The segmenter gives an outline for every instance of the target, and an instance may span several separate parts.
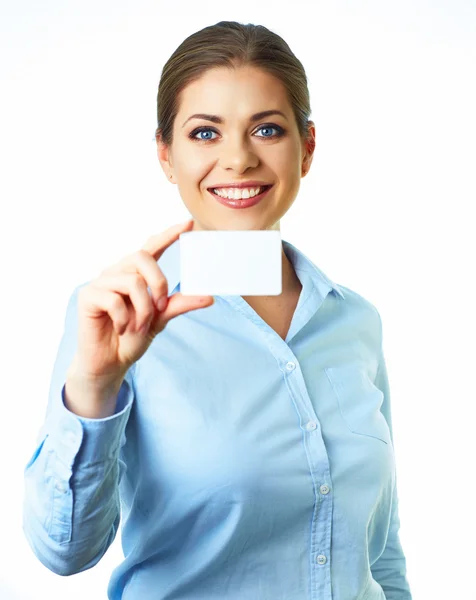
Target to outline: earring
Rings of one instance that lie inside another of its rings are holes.
[[[173,175],[171,173],[170,177],[171,179]]]

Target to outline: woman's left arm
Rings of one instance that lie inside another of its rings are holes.
[[[395,481],[392,498],[391,513],[388,536],[385,548],[382,554],[371,567],[372,576],[381,586],[385,594],[386,600],[413,600],[407,578],[406,560],[399,537],[400,519],[399,521],[397,479],[395,474]],[[379,365],[375,381],[375,385],[384,393],[384,399],[381,409],[389,427],[392,444],[393,440],[390,394],[388,375],[383,350],[383,345],[381,340]],[[381,332],[382,334],[382,322],[379,314]]]

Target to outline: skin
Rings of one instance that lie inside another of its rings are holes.
[[[291,207],[298,193],[301,179],[309,171],[315,147],[315,125],[310,121],[306,140],[301,140],[293,111],[284,86],[279,79],[256,67],[242,66],[234,69],[220,68],[210,69],[197,80],[191,83],[181,92],[179,110],[174,123],[172,144],[169,148],[157,138],[157,154],[163,170],[169,181],[177,185],[183,202],[194,219],[193,231],[216,230],[280,230],[280,220]],[[234,209],[221,205],[206,189],[217,184],[256,179],[274,185],[265,198],[255,206],[245,209]],[[261,307],[268,310],[299,294],[301,285],[292,265],[282,249],[283,279],[283,293],[279,296],[242,297],[257,310]],[[272,109],[281,110],[285,116],[271,115],[252,123],[249,117],[258,112]],[[221,116],[224,121],[221,125],[204,119],[193,118],[183,125],[195,112]],[[199,127],[211,127],[205,131],[194,133],[195,141],[187,137]],[[284,134],[279,137],[280,130],[269,128],[277,125],[284,129]]]

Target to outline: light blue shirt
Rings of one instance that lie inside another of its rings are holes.
[[[334,283],[290,242],[281,241],[303,287],[285,342],[240,296],[216,296],[213,306],[188,312],[170,321],[142,357],[130,368],[120,390],[115,415],[94,420],[77,416],[64,406],[64,384],[77,344],[77,293],[82,284],[72,292],[66,311],[64,330],[53,369],[46,416],[32,457],[26,466],[23,529],[33,552],[48,569],[60,575],[73,575],[96,565],[115,538],[120,522],[125,559],[114,570],[107,590],[110,600],[411,600],[404,553],[399,538],[399,517],[389,387],[382,343],[382,323],[377,309],[359,294]],[[169,295],[180,290],[179,239],[157,261],[168,281]]]

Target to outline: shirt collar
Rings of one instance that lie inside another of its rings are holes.
[[[332,289],[344,299],[345,297],[341,287],[336,284],[321,270],[299,250],[295,246],[283,239],[282,240],[283,248],[285,253],[295,268],[302,271],[306,271],[325,288]],[[180,241],[178,238],[174,243],[169,246],[158,260],[158,265],[166,278],[168,283],[169,296],[178,291],[180,282]]]

